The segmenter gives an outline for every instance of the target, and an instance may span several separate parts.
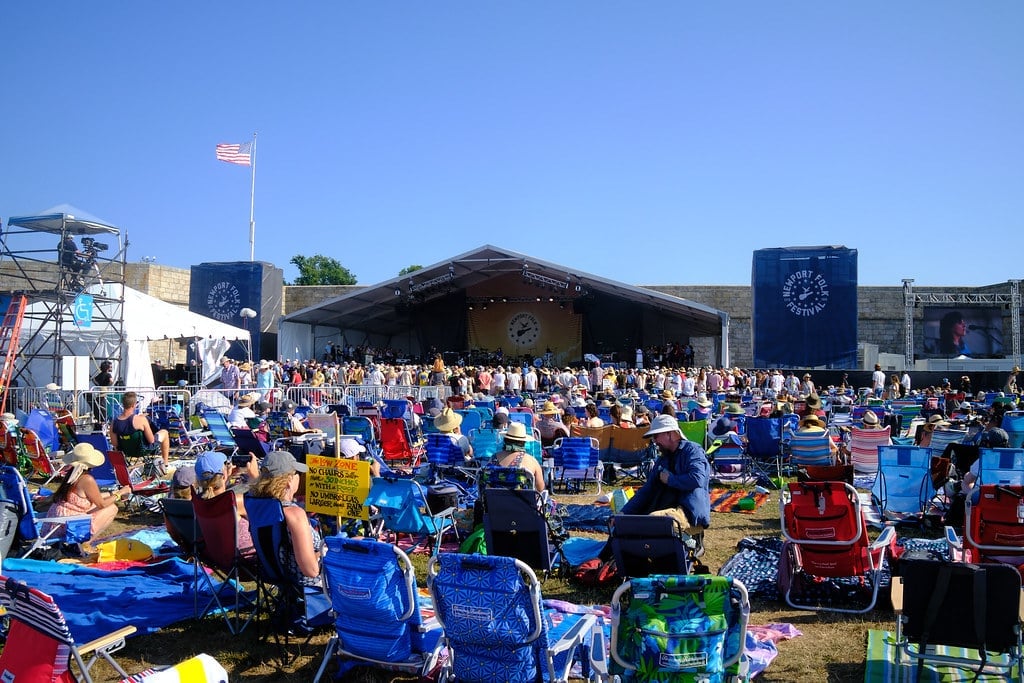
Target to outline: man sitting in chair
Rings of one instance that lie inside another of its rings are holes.
[[[660,455],[652,467],[645,483],[625,505],[620,514],[645,514],[671,517],[679,522],[686,533],[696,536],[710,525],[710,497],[709,490],[710,466],[704,450],[697,444],[684,439],[676,419],[668,415],[659,415],[644,436],[652,439],[659,449]]]
[[[154,432],[148,418],[144,415],[136,413],[138,398],[136,392],[125,392],[122,398],[123,412],[112,421],[110,433],[112,447],[116,450],[125,451],[118,443],[123,439],[129,439],[140,433],[141,446],[143,454],[155,454],[159,452],[165,468],[169,461],[169,452],[170,444],[168,432],[162,429]]]

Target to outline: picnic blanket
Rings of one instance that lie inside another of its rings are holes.
[[[752,514],[769,499],[769,494],[739,489],[727,489],[715,488],[710,491],[711,509],[715,512],[738,512]],[[740,504],[743,499],[753,500],[753,503]]]
[[[112,571],[85,566],[33,560],[4,559],[3,575],[21,581],[53,597],[65,616],[76,642],[84,643],[127,625],[135,625],[139,634],[153,633],[166,626],[192,617],[194,612],[193,566],[181,559],[173,558],[155,564],[143,565]],[[200,603],[205,604],[201,594]]]
[[[976,680],[983,683],[1008,680],[998,673],[985,673],[975,680],[973,670],[925,662],[918,678],[918,662],[905,658],[902,664],[896,664],[897,650],[895,643],[895,633],[870,628],[867,637],[867,648],[865,674],[865,683],[912,683],[916,681],[931,683],[950,683]],[[950,655],[977,657],[977,651],[963,648],[936,646],[937,653]],[[996,661],[1005,662],[1004,656]],[[1017,677],[1016,667],[1012,676]]]
[[[750,596],[773,600],[778,599],[778,566],[783,544],[781,537],[744,537],[737,545],[738,551],[721,568],[718,575],[729,576],[744,582]],[[813,584],[813,590],[817,598],[825,601],[840,602],[847,600],[856,601],[858,593],[865,589],[859,578],[822,580]],[[945,539],[908,539],[898,539],[897,546],[904,550],[927,550],[941,554],[946,552]],[[891,578],[888,556],[882,570],[881,585],[884,589],[889,585]]]
[[[561,513],[563,525],[566,529],[607,533],[609,521],[612,514],[610,507],[606,505],[602,506],[577,504],[568,504],[558,506]]]

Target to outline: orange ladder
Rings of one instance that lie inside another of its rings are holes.
[[[14,371],[15,361],[19,351],[19,337],[24,314],[27,306],[27,297],[23,295],[14,295],[4,315],[0,332],[0,353],[3,357],[3,367],[0,373],[0,388],[2,392],[0,396],[0,412],[5,412],[10,381]]]

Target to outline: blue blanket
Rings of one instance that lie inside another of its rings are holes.
[[[158,563],[123,570],[109,571],[82,566],[32,560],[4,559],[2,573],[52,596],[64,614],[76,642],[84,643],[129,624],[137,627],[139,634],[153,633],[168,625],[193,617],[194,608],[193,567],[185,561],[175,558]],[[200,594],[200,608],[207,602]]]
[[[593,505],[568,504],[559,506],[564,526],[568,529],[607,533],[609,520],[612,514],[610,508],[606,506],[602,507]]]

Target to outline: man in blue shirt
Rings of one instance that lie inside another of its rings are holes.
[[[675,418],[669,415],[659,415],[644,435],[653,440],[660,450],[660,456],[652,467],[645,483],[626,504],[621,511],[622,514],[646,514],[671,517],[679,521],[685,532],[691,535],[697,535],[710,525],[710,498],[709,489],[710,467],[706,454],[702,447],[685,439]]]

